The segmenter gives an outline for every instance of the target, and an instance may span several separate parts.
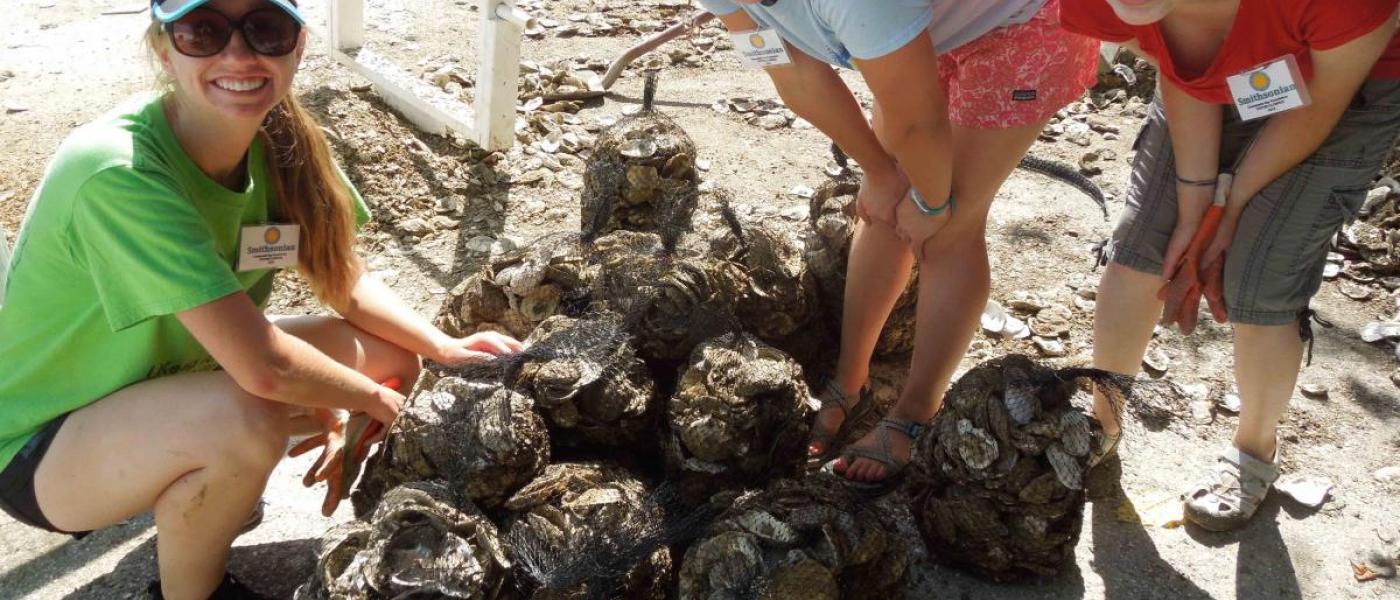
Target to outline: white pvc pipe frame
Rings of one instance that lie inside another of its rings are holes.
[[[521,37],[524,30],[535,26],[535,19],[514,5],[511,0],[480,0],[481,30],[481,45],[474,106],[466,106],[413,76],[393,67],[364,48],[364,0],[330,0],[330,53],[340,62],[373,82],[379,95],[417,127],[427,132],[442,135],[455,132],[490,150],[506,150],[515,142],[514,126],[517,101]],[[436,102],[429,102],[426,97],[433,97]]]

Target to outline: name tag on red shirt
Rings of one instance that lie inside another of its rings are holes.
[[[1311,100],[1295,57],[1291,54],[1229,77],[1227,81],[1233,101],[1243,121],[1266,117],[1309,105]]]

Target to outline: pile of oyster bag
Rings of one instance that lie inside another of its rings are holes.
[[[724,192],[700,193],[694,168],[695,146],[685,132],[651,107],[656,82],[649,77],[645,108],[600,136],[585,178],[583,231],[555,234],[493,258],[451,291],[436,322],[454,336],[495,329],[530,341],[525,351],[479,365],[430,365],[351,495],[357,520],[328,532],[318,548],[318,569],[297,591],[298,600],[599,598],[780,599],[898,597],[904,593],[916,555],[916,525],[938,559],[986,575],[1055,573],[1071,553],[1079,532],[1086,448],[1097,434],[1068,399],[1075,373],[1050,371],[1023,358],[973,372],[948,395],[947,408],[917,445],[914,470],[904,489],[879,502],[856,495],[837,478],[812,471],[804,453],[816,407],[811,390],[833,370],[845,259],[854,225],[851,204],[859,182],[849,170],[822,187],[810,215],[775,217],[763,203],[741,205]],[[912,333],[912,306],[898,317],[882,351],[907,350]]]

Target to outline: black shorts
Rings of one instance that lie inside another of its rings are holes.
[[[65,414],[45,424],[21,449],[8,465],[0,473],[0,509],[22,523],[52,532],[68,534],[80,539],[91,532],[69,532],[57,528],[44,516],[38,505],[34,483],[35,474],[51,443],[68,416]]]

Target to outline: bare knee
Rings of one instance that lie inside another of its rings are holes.
[[[290,407],[284,404],[260,398],[239,390],[228,396],[214,412],[221,423],[214,428],[216,439],[212,439],[206,447],[210,454],[207,458],[211,463],[231,466],[240,471],[249,470],[271,472],[283,455],[290,437]]]
[[[924,264],[946,260],[954,260],[965,265],[974,260],[987,263],[987,244],[984,224],[962,224],[951,222],[926,242],[924,252],[920,253],[921,269]]]
[[[391,370],[401,380],[401,385],[397,390],[403,393],[412,388],[422,373],[423,367],[423,362],[421,357],[415,353],[396,346],[392,349],[390,358]]]

